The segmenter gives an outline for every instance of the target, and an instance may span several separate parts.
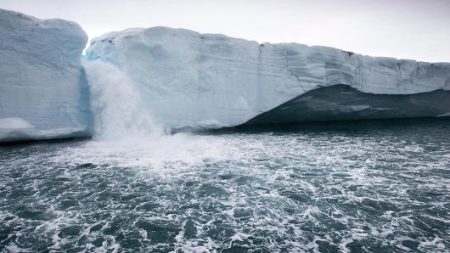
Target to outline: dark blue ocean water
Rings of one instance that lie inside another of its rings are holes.
[[[33,143],[0,147],[0,252],[340,252],[450,252],[450,120],[414,120],[410,121],[382,121],[314,124],[191,134],[183,133],[167,136],[157,136],[111,141],[86,140],[82,141]]]

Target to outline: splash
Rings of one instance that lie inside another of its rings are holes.
[[[159,175],[165,177],[177,174],[186,171],[195,170],[196,166],[234,159],[239,153],[239,148],[233,145],[225,137],[215,136],[204,136],[185,133],[181,133],[173,135],[150,135],[144,138],[131,137],[114,140],[97,140],[89,141],[81,145],[70,147],[60,150],[59,155],[55,156],[54,162],[62,162],[76,166],[82,164],[90,164],[98,166],[106,166],[112,168],[133,168],[151,173],[152,177]]]

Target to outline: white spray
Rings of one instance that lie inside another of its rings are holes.
[[[142,98],[139,87],[125,74],[116,67],[100,60],[84,62],[91,93],[91,107],[94,115],[95,127],[94,140],[87,143],[81,147],[77,147],[69,151],[62,151],[63,156],[73,162],[89,162],[101,164],[105,163],[126,166],[154,168],[166,168],[168,164],[178,164],[170,167],[178,169],[211,160],[223,160],[230,156],[227,140],[217,136],[200,136],[184,133],[172,135],[166,134],[165,128],[154,121],[149,110],[148,106]]]
[[[110,64],[98,60],[91,62],[83,62],[90,85],[91,99],[91,107],[94,113],[95,127],[95,131],[94,135],[96,139],[107,140],[154,135],[162,135],[164,131],[162,127],[155,124],[137,89],[131,80],[121,71],[114,66]]]

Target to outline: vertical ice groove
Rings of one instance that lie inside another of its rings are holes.
[[[258,46],[257,71],[256,85],[255,85],[257,97],[256,102],[256,106],[255,111],[258,111],[259,113],[263,112],[262,107],[263,93],[262,93],[264,88],[262,80],[263,70],[263,62],[262,64],[263,58],[262,60],[263,54],[263,50],[264,46],[265,45],[261,44]]]

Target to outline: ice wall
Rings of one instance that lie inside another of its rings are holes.
[[[362,93],[395,95],[424,93],[441,89],[450,90],[450,63],[428,63],[389,58],[364,56],[332,48],[316,46],[312,47],[294,43],[272,44],[268,43],[260,44],[256,42],[232,38],[222,35],[202,34],[187,30],[162,27],[155,27],[147,29],[131,29],[120,32],[110,33],[93,40],[87,51],[87,58],[91,61],[102,61],[113,65],[133,82],[141,95],[145,106],[149,109],[157,121],[174,128],[191,127],[202,127],[213,128],[239,125],[286,102],[314,89],[336,85],[347,85]]]
[[[296,43],[270,44],[231,38],[223,35],[201,34],[189,30],[160,27],[145,29],[133,29],[107,34],[91,41],[83,68],[80,58],[87,39],[86,35],[76,23],[60,20],[41,20],[18,13],[0,9],[0,142],[20,140],[95,136],[113,139],[129,135],[163,134],[168,128],[216,128],[240,125],[246,123],[295,122],[319,118],[323,120],[332,119],[360,119],[373,118],[449,116],[447,100],[450,88],[450,63],[428,63],[379,57],[370,57],[325,47],[310,47]],[[330,95],[337,85],[347,86]],[[350,116],[342,114],[348,112],[348,107],[352,111]],[[437,96],[445,102],[436,101]],[[309,102],[310,94],[315,94]]]
[[[0,142],[20,140],[89,136],[92,123],[89,101],[89,90],[84,71],[81,65],[81,54],[87,40],[87,36],[80,26],[72,22],[55,19],[49,20],[41,20],[15,12],[0,9]]]

